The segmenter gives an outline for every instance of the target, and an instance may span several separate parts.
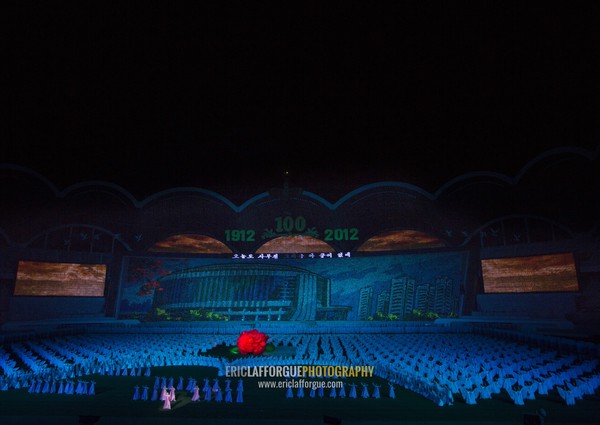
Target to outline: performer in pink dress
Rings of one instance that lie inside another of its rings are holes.
[[[194,389],[193,387],[193,395],[191,399],[191,401],[199,401],[200,399],[199,393],[199,389],[198,385],[195,385]]]
[[[168,410],[172,409],[171,408],[171,401],[169,396],[166,396],[164,400],[163,409]]]

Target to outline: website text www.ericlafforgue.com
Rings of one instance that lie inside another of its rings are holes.
[[[265,381],[257,381],[258,388],[269,389],[285,389],[289,388],[296,389],[300,388],[307,389],[317,389],[321,388],[326,389],[333,389],[331,388],[341,389],[343,385],[342,381],[313,380],[300,379],[291,379],[283,381],[277,381],[273,380]]]
[[[374,366],[355,366],[299,365],[271,365],[269,366],[226,366],[226,376],[229,378],[276,378],[269,380],[261,380],[257,381],[258,387],[268,389],[286,389],[290,388],[295,389],[301,388],[306,389],[327,389],[342,388],[344,383],[338,379],[350,378],[373,377]]]

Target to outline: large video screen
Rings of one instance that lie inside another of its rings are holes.
[[[484,293],[523,293],[546,292],[571,292],[579,290],[575,261],[572,253],[555,254],[491,259],[485,259],[481,262],[484,288]]]
[[[104,297],[107,266],[102,264],[59,263],[51,262],[19,261],[14,292],[14,296],[35,296],[88,297]]]
[[[153,257],[124,257],[123,272],[118,314],[120,318],[135,318],[141,320],[350,320],[415,320],[415,316],[448,317],[458,315],[460,287],[464,284],[468,258],[468,252],[430,252],[417,254],[395,254],[352,256],[348,253],[327,253],[315,256],[291,254],[271,256],[267,255],[262,258],[203,257],[191,258]]]

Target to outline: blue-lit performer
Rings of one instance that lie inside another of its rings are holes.
[[[194,386],[196,385],[196,381],[191,377],[188,377],[188,382],[186,386],[186,390],[189,392],[193,392]]]
[[[364,398],[369,398],[370,396],[367,386],[367,384],[363,383],[361,383],[361,384],[363,388],[361,393],[361,397]]]
[[[215,390],[212,391],[215,393],[215,401],[221,402],[222,400],[223,402],[223,393],[220,388],[218,388]]]
[[[207,401],[211,401],[212,395],[212,389],[209,383],[209,379],[208,378],[204,378],[204,384],[202,390],[202,391],[204,394],[204,400]]]
[[[243,403],[244,399],[243,398],[243,393],[244,389],[243,385],[243,381],[240,379],[238,382],[237,388],[236,393],[237,391],[236,398],[236,402],[239,403]]]
[[[346,396],[345,385],[343,382],[342,384],[339,391],[338,396],[341,398],[345,398]]]
[[[336,398],[337,396],[337,392],[334,384],[331,389],[329,395],[330,398]]]
[[[214,393],[215,397],[215,401],[223,401],[223,397],[222,392],[220,387],[218,378],[214,378],[214,383],[212,387],[212,392]]]
[[[394,399],[395,399],[395,390],[394,385],[390,382],[388,382],[389,388],[389,398]]]
[[[79,393],[84,395],[88,393],[88,381],[82,381],[81,392]]]
[[[374,389],[372,395],[373,398],[379,399],[380,397],[380,389],[379,391],[380,385],[373,383]]]
[[[357,398],[356,384],[355,383],[351,383],[350,385],[350,389],[349,396],[351,398]]]

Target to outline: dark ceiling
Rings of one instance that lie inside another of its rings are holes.
[[[600,142],[599,11],[595,4],[565,2],[531,5],[526,2],[487,2],[474,3],[403,1],[391,6],[386,2],[351,1],[259,2],[12,2],[9,14],[10,124],[1,162],[25,165],[44,175],[61,188],[83,180],[103,180],[121,185],[139,198],[171,187],[190,186],[213,190],[238,201],[283,183],[283,171],[290,171],[290,183],[333,200],[363,184],[392,180],[410,183],[433,192],[449,179],[471,171],[492,171],[514,176],[531,159],[553,147],[572,146],[595,150]]]

